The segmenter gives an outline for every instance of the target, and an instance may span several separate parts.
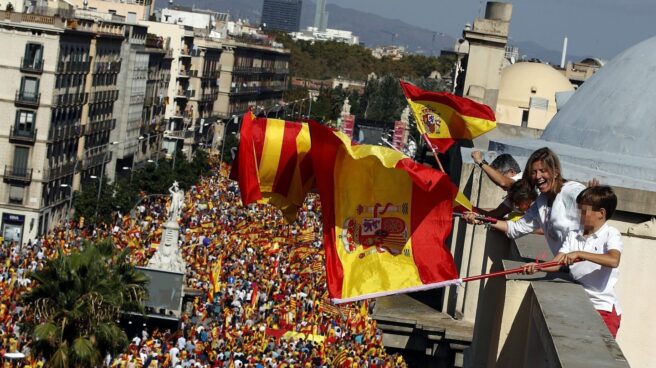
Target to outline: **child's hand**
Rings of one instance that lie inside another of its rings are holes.
[[[580,254],[580,252],[576,251],[575,252],[571,252],[567,254],[564,254],[563,261],[564,264],[569,265],[573,264],[577,259],[581,259]]]
[[[476,217],[480,216],[476,213],[474,212],[465,212],[462,217],[466,222],[470,224],[477,225],[483,224],[483,222]]]
[[[536,265],[537,267],[537,263],[529,263],[522,266],[523,270],[522,273],[527,275],[531,275],[538,271]]]

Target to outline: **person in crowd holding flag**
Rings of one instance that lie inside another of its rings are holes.
[[[516,222],[510,221],[499,221],[489,226],[503,232],[509,237],[514,239],[533,232],[539,229],[543,231],[549,247],[555,255],[560,249],[569,231],[578,230],[580,226],[578,209],[576,203],[577,196],[585,187],[580,183],[564,180],[560,163],[556,154],[550,149],[546,147],[537,150],[529,157],[523,175],[540,193],[537,199],[522,218]],[[477,217],[477,213],[469,212],[464,217],[469,223],[478,224],[482,223]]]
[[[575,280],[582,285],[594,307],[598,311],[612,335],[615,338],[621,322],[621,308],[614,287],[618,280],[619,272],[618,268],[623,248],[620,231],[606,223],[613,214],[617,205],[617,198],[611,187],[605,186],[595,186],[586,188],[576,197],[576,202],[581,213],[581,229],[569,232],[562,246],[553,260],[569,266],[570,273]],[[536,272],[536,263],[530,263],[525,266],[525,273],[532,274]],[[544,271],[551,272],[559,271],[560,265],[541,269]]]

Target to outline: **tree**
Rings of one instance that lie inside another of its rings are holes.
[[[25,327],[28,334],[33,338],[33,354],[45,356],[47,366],[56,368],[100,366],[103,358],[107,353],[114,355],[124,351],[128,344],[128,338],[116,322],[121,312],[143,312],[143,303],[147,296],[146,285],[148,280],[144,274],[136,270],[128,259],[128,250],[119,252],[110,241],[105,240],[96,243],[86,242],[81,249],[67,256],[60,251],[57,258],[48,261],[42,269],[30,275],[38,285],[21,297],[27,306]]]

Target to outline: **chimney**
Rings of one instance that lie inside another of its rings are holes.
[[[563,46],[562,55],[561,59],[560,68],[564,68],[565,67],[567,50],[568,39],[566,36],[564,39]]]

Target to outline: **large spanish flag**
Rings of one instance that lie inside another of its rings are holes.
[[[307,124],[287,121],[276,119],[254,118],[252,113],[248,112],[244,117],[240,133],[240,141],[237,159],[233,176],[239,183],[243,204],[268,203],[280,208],[288,221],[295,219],[297,211],[302,204],[313,183],[312,165],[308,155],[311,146],[309,128]]]
[[[351,145],[348,136],[311,122],[310,130],[313,141],[311,155],[322,206],[324,246],[329,294],[336,304],[393,294],[441,287],[459,282],[452,255],[444,245],[452,227],[452,203],[458,191],[445,174],[417,163],[397,151],[383,147],[367,145]]]
[[[488,106],[466,98],[456,96],[450,93],[442,92],[431,92],[423,90],[409,83],[400,81],[401,86],[417,123],[418,130],[422,135],[426,135],[428,139],[439,152],[444,153],[454,143],[454,139],[473,139],[495,128],[496,120],[494,113]]]

